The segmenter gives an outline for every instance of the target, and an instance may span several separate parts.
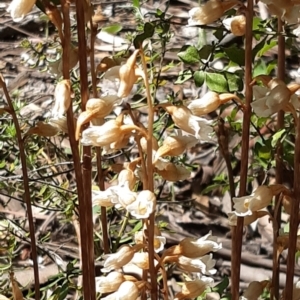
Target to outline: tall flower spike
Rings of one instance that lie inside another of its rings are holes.
[[[201,141],[208,142],[212,141],[211,135],[213,132],[211,125],[212,122],[200,117],[194,116],[190,110],[186,107],[182,105],[176,106],[169,104],[160,104],[159,106],[166,110],[171,116],[176,126],[177,126],[184,131],[194,136]]]
[[[201,279],[197,279],[193,281],[185,281],[182,287],[182,291],[176,294],[174,300],[178,300],[191,299],[195,298],[199,296],[209,287],[215,282],[212,278],[206,277],[203,276]]]
[[[241,2],[233,0],[226,1],[214,0],[210,0],[204,4],[199,7],[192,8],[189,12],[189,16],[188,25],[205,25],[210,24],[214,22],[223,16],[225,12],[233,7],[237,4]]]
[[[12,18],[14,22],[18,22],[22,21],[26,14],[28,14],[32,9],[36,2],[36,0],[13,0],[6,11],[10,12]]]
[[[77,122],[76,131],[76,137],[78,137],[79,136],[82,125],[87,123],[92,120],[96,118],[101,119],[109,115],[115,106],[121,104],[122,100],[120,99],[115,95],[106,95],[108,96],[104,96],[101,98],[92,98],[87,101],[86,106],[86,110],[82,112],[81,113],[78,118]]]

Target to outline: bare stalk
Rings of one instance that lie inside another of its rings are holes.
[[[295,127],[296,136],[295,137],[294,167],[294,198],[292,202],[291,211],[290,223],[289,240],[288,252],[287,263],[287,271],[285,291],[285,299],[293,299],[293,284],[295,264],[295,258],[297,239],[297,235],[299,222],[299,218],[298,216],[299,212],[300,194],[300,147],[300,117],[298,117],[297,124]]]
[[[154,112],[153,105],[148,78],[147,67],[144,52],[142,46],[140,49],[141,58],[144,74],[144,80],[147,98],[148,112],[148,125],[147,148],[147,162],[148,186],[143,188],[149,190],[153,192],[154,190],[153,174],[152,157],[152,146],[153,132]],[[155,215],[155,211],[149,217],[147,226],[148,232],[148,242],[149,264],[149,270],[151,281],[151,300],[156,300],[158,295],[157,284],[157,275],[155,270],[154,259],[155,261],[154,252],[155,254],[154,247],[154,237]]]
[[[279,299],[279,274],[280,272],[278,260],[278,254],[277,239],[279,232],[281,221],[281,209],[280,194],[275,199],[274,207],[279,209],[274,210],[273,233],[273,266],[271,300],[275,299]],[[283,28],[283,23],[281,19],[282,18],[278,18],[278,64],[277,77],[284,81],[285,77],[285,40],[282,34]],[[283,151],[282,143],[279,142],[276,149],[276,183],[281,184],[283,180],[282,179],[283,163],[282,159]],[[279,111],[277,114],[277,130],[281,130],[284,126],[284,111]]]
[[[247,0],[246,19],[245,49],[245,103],[243,121],[242,139],[241,160],[240,185],[239,197],[246,195],[246,189],[248,173],[248,163],[249,141],[251,110],[251,105],[253,94],[252,87],[250,84],[252,80],[252,33],[253,11],[253,0]],[[237,219],[237,226],[232,228],[232,261],[231,286],[232,300],[239,300],[239,295],[240,269],[241,261],[242,242],[243,230],[243,218],[239,217]]]
[[[9,113],[11,114],[16,131],[16,134],[19,147],[20,157],[22,167],[22,171],[24,188],[24,198],[26,205],[28,217],[29,229],[31,244],[32,258],[33,262],[34,276],[35,298],[37,300],[41,299],[40,298],[39,273],[38,266],[37,251],[35,233],[35,229],[33,219],[33,215],[30,196],[29,182],[26,159],[24,140],[23,141],[21,131],[17,116],[12,103],[7,87],[3,78],[0,73],[0,85],[4,92],[9,108]]]

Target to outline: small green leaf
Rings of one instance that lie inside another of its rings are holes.
[[[200,58],[205,60],[209,58],[209,57],[213,51],[213,45],[207,45],[203,46],[199,51],[198,54]]]
[[[218,284],[214,287],[212,289],[213,292],[216,292],[221,296],[228,286],[229,284],[229,280],[227,276],[225,276],[223,280]]]
[[[140,1],[138,0],[133,0],[132,4],[133,6],[134,7],[138,9],[140,8]]]
[[[243,78],[240,76],[234,73],[226,72],[224,72],[224,75],[227,81],[228,87],[230,92],[242,91],[243,89]]]
[[[236,46],[230,46],[232,47],[224,48],[224,51],[227,55],[230,60],[235,63],[239,65],[240,66],[244,66],[245,62],[245,50]]]
[[[277,132],[272,136],[272,140],[271,143],[272,147],[275,147],[281,138],[284,134],[285,133],[285,129],[283,129]]]
[[[219,93],[228,92],[228,85],[225,76],[221,74],[217,73],[206,73],[206,83],[209,89],[212,91]]]
[[[273,40],[269,41],[264,45],[260,51],[258,51],[257,56],[260,57],[262,56],[268,51],[277,45],[277,41]]]
[[[178,54],[178,56],[184,63],[191,64],[198,63],[200,59],[197,48],[193,46],[188,45],[184,45],[186,46],[183,46]]]
[[[201,87],[203,84],[205,80],[205,75],[204,71],[198,71],[194,72],[193,76],[195,84],[197,87]]]
[[[144,40],[153,36],[155,29],[155,28],[154,24],[148,22],[144,24],[144,29],[143,33],[140,34],[135,37],[134,42],[133,42],[136,49],[139,49],[142,44]]]
[[[113,35],[121,31],[123,27],[122,25],[118,24],[113,24],[109,26],[107,26],[102,28],[101,30],[105,32]]]
[[[176,79],[175,84],[181,84],[193,77],[192,71],[190,70],[184,70],[186,71],[181,71],[178,76],[177,81]]]

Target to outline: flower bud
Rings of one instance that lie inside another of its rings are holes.
[[[180,300],[197,298],[199,296],[205,291],[207,287],[211,286],[214,282],[215,281],[211,278],[203,276],[201,279],[197,279],[192,281],[185,281],[182,287],[182,291],[176,294],[174,300]]]
[[[188,20],[188,24],[191,25],[205,25],[210,24],[214,22],[218,19],[222,17],[225,12],[233,7],[240,2],[238,1],[231,0],[227,1],[213,0],[209,0],[209,1],[199,7],[194,8],[189,11],[189,15],[190,19]]]
[[[240,16],[235,16],[231,18],[228,18],[223,21],[223,23],[226,28],[227,29],[231,31],[233,35],[237,36],[241,36],[245,35],[246,29],[246,17],[243,15],[238,15]]]
[[[155,170],[155,172],[161,176],[166,180],[175,182],[176,181],[184,180],[190,177],[191,173],[191,172],[184,167],[182,166],[176,165],[170,162],[166,165],[165,169],[160,170],[158,169]]]
[[[118,176],[118,184],[121,185],[125,183],[126,182],[128,182],[129,189],[132,190],[133,190],[134,187],[137,180],[135,176],[133,171],[129,169],[125,169],[121,171]]]
[[[134,253],[134,255],[131,261],[129,262],[144,270],[148,270],[149,268],[149,256],[147,252],[137,252],[139,253]]]
[[[59,130],[60,131],[65,132],[63,133],[68,133],[67,118],[64,116],[59,116],[61,117],[57,117],[49,119],[49,124],[53,126],[56,126]],[[74,126],[76,125],[74,121]]]
[[[10,12],[12,18],[14,22],[18,22],[22,21],[26,14],[28,14],[32,9],[36,2],[36,0],[13,0],[6,11]]]
[[[147,139],[144,137],[143,136],[140,140],[140,142],[142,149],[145,152],[143,153],[147,153]],[[152,141],[152,148],[153,150],[157,150],[159,147],[157,139],[153,136]]]
[[[107,293],[111,293],[116,291],[125,280],[124,275],[118,272],[113,271],[106,276],[105,277],[103,276],[96,278],[96,290],[97,292],[102,294]]]
[[[70,105],[71,101],[71,89],[70,80],[65,80],[65,79],[61,81],[56,85],[54,96],[55,100],[55,104],[53,108],[52,113],[53,116],[57,116],[59,117],[65,114]]]
[[[54,25],[57,29],[59,33],[61,36],[62,38],[62,32],[63,22],[61,14],[57,7],[53,5],[50,3],[46,3],[45,6],[45,12],[47,15],[49,19]]]
[[[104,300],[134,300],[138,299],[139,294],[139,290],[135,283],[131,281],[124,281],[120,286],[118,290],[112,294],[111,294],[106,297],[100,299]]]
[[[101,61],[97,66],[96,71],[99,72],[104,72],[113,67],[119,65],[118,61],[115,59],[111,57],[104,57]]]

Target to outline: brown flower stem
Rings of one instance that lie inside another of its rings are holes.
[[[37,247],[36,243],[34,222],[33,221],[33,215],[31,203],[29,184],[29,180],[28,176],[26,159],[24,139],[23,141],[22,137],[21,130],[17,116],[5,82],[1,74],[0,75],[0,85],[4,92],[9,109],[9,113],[11,114],[16,131],[16,133],[19,149],[20,157],[22,168],[23,181],[24,189],[24,198],[26,205],[27,212],[28,216],[29,230],[31,245],[31,250],[33,263],[34,277],[35,299],[39,300],[40,298],[39,272],[38,263]]]
[[[152,148],[153,130],[154,114],[153,103],[151,95],[149,83],[148,79],[147,66],[144,53],[142,46],[141,45],[140,50],[141,59],[144,73],[144,80],[146,92],[148,109],[148,125],[147,148],[147,166],[148,182],[148,186],[143,188],[149,190],[153,192],[154,190],[153,174],[152,157]],[[157,274],[155,269],[154,260],[155,259],[154,255],[155,251],[154,244],[154,237],[155,215],[154,211],[149,217],[147,222],[148,236],[148,243],[149,265],[149,270],[151,281],[151,300],[156,300],[158,296],[157,283]]]
[[[253,0],[247,0],[246,19],[245,49],[245,101],[242,136],[241,157],[240,186],[239,197],[246,195],[246,189],[248,174],[248,161],[249,143],[249,139],[251,112],[251,103],[253,96],[252,86],[250,84],[252,80],[252,37],[253,9]],[[241,263],[242,240],[243,232],[243,218],[239,217],[237,219],[237,226],[232,228],[232,261],[231,286],[232,300],[238,300],[239,298],[240,269]]]
[[[164,289],[163,290],[163,294],[164,300],[168,300],[169,299],[168,296],[168,283],[167,274],[163,264],[161,265],[157,264],[161,267],[160,268],[162,276]],[[159,262],[160,260],[160,256],[156,253],[154,253],[154,255],[157,261]]]
[[[88,286],[83,286],[84,294],[84,299],[96,300],[95,283],[94,250],[93,222],[91,192],[92,188],[91,186],[92,176],[91,169],[92,171],[91,160],[91,147],[87,146],[83,146],[83,159],[82,170],[83,182],[84,198],[79,200],[79,204],[80,228],[85,227],[81,233],[85,232],[86,236],[81,236],[82,247],[87,248],[87,256],[82,258],[83,265],[82,266],[85,271],[82,276],[87,276]],[[79,70],[80,76],[80,83],[81,105],[82,110],[84,111],[89,97],[89,95],[87,61],[87,47],[85,29],[85,13],[88,9],[88,3],[80,0],[76,0],[77,31],[78,35]]]
[[[279,234],[279,230],[281,222],[281,208],[280,195],[276,195],[275,200],[274,207],[278,208],[274,210],[273,233],[273,266],[272,279],[271,300],[275,299],[279,299],[279,275],[280,271],[278,259],[278,251],[277,238]],[[285,77],[285,39],[282,34],[283,28],[283,23],[281,19],[282,18],[278,18],[278,65],[277,76],[279,79],[284,81]],[[283,180],[282,176],[283,166],[282,155],[283,157],[283,148],[282,143],[279,142],[276,149],[276,183],[281,184]],[[284,111],[279,111],[277,114],[277,131],[281,130],[284,126]]]
[[[293,299],[293,282],[294,278],[295,258],[297,240],[297,236],[299,221],[298,215],[299,211],[300,195],[300,154],[299,156],[300,150],[300,117],[298,117],[297,124],[295,128],[295,140],[294,163],[294,200],[292,201],[291,210],[290,222],[289,239],[288,251],[287,264],[287,271],[285,291],[285,299]]]

